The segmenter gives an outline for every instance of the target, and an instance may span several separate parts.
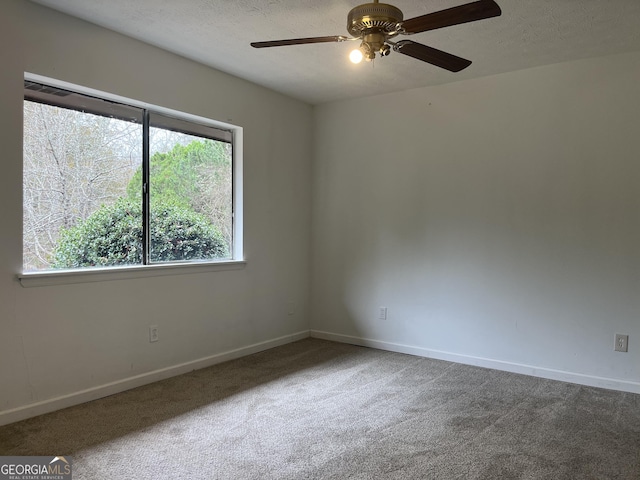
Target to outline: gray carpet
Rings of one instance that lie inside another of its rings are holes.
[[[302,341],[43,416],[0,427],[0,455],[71,455],[74,462],[74,480],[113,479],[539,479],[640,479],[640,396],[312,339]]]

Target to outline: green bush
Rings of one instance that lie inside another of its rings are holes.
[[[228,248],[222,236],[214,226],[209,222],[205,216],[181,205],[165,203],[157,203],[153,205],[150,226],[151,245],[150,250],[151,260],[157,262],[200,259],[220,258],[229,257]]]
[[[142,263],[142,211],[140,203],[120,198],[114,205],[103,206],[80,224],[62,231],[52,262],[52,268],[72,268],[137,264]],[[228,248],[219,232],[209,223],[205,217],[182,205],[171,202],[157,203],[153,205],[150,225],[151,261],[158,262],[220,258],[228,257]]]

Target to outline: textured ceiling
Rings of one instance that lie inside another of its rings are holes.
[[[160,47],[313,104],[439,84],[583,58],[640,50],[640,0],[496,0],[504,13],[499,17],[400,38],[408,38],[473,61],[471,66],[459,73],[452,73],[397,53],[370,63],[350,64],[348,54],[356,42],[331,43],[256,49],[250,47],[249,42],[311,36],[346,35],[346,17],[349,10],[363,1],[330,0],[31,0]],[[403,11],[405,19],[462,4],[466,0],[388,0]]]

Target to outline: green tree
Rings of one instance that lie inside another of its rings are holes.
[[[190,208],[196,212],[205,215],[220,232],[229,246],[232,240],[232,164],[231,145],[223,142],[206,139],[191,140],[187,145],[176,142],[180,140],[198,138],[176,133],[174,137],[175,144],[170,150],[153,154],[150,159],[150,199],[153,212],[157,202],[170,202]],[[127,195],[130,200],[141,201],[142,172],[140,167],[133,176],[127,187]]]
[[[169,152],[153,154],[150,159],[150,192],[151,198],[156,197],[186,204],[198,211],[200,204],[199,200],[208,193],[202,191],[200,179],[207,169],[210,175],[221,176],[220,170],[230,169],[230,155],[226,150],[227,144],[209,140],[197,140],[185,145],[176,144]],[[138,169],[127,186],[127,196],[132,199],[140,199],[141,193],[142,171]]]

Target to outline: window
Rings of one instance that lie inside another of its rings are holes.
[[[86,94],[25,79],[24,102],[23,190],[23,272],[35,272],[102,267],[219,262],[237,259],[234,193],[234,130],[201,118],[162,109],[154,109]]]

